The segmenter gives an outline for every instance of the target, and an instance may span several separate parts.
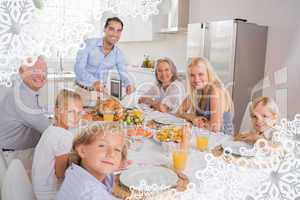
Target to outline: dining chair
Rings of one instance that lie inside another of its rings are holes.
[[[32,185],[27,174],[25,169],[21,161],[17,159],[14,159],[10,164],[4,177],[3,183],[1,191],[2,200],[35,200],[35,197],[33,191]]]
[[[1,149],[0,151],[0,200],[1,200],[1,191],[3,180],[4,177],[7,170],[7,164],[3,153]]]
[[[0,85],[0,101],[4,98],[6,94],[9,90],[9,88],[3,85]]]

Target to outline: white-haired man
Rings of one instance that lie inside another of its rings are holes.
[[[0,111],[1,115],[0,122],[0,147],[8,163],[15,158],[21,159],[24,163],[31,160],[33,149],[36,145],[42,133],[51,123],[44,113],[42,108],[39,103],[39,91],[45,84],[47,80],[47,65],[43,57],[39,56],[34,64],[31,66],[22,65],[19,70],[19,75],[13,86],[7,92],[0,102]]]

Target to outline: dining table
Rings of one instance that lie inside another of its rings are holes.
[[[185,181],[184,190],[175,190],[176,195],[182,195],[180,199],[231,199],[233,200],[256,199],[252,197],[259,195],[267,195],[270,191],[262,191],[268,189],[267,183],[270,178],[270,165],[273,161],[271,156],[255,156],[246,154],[244,155],[235,155],[223,144],[230,144],[235,141],[233,136],[225,134],[221,132],[213,132],[207,129],[195,127],[190,124],[187,154],[187,159],[185,168],[179,172],[175,170],[173,164],[172,147],[168,146],[166,142],[161,142],[154,138],[160,129],[156,130],[151,129],[152,132],[151,137],[135,137],[129,136],[130,146],[128,150],[128,159],[132,162],[127,169],[116,172],[115,175],[120,178],[123,172],[133,167],[137,170],[158,166],[162,166],[175,171],[180,178],[184,177]],[[158,123],[165,123],[164,126],[182,124],[183,119],[178,118],[173,114],[163,113],[154,110],[143,104],[135,104],[125,109],[138,109],[143,111],[144,125],[145,128],[148,121],[154,121]],[[129,197],[132,193],[132,188],[124,187],[119,179],[116,183],[118,190],[114,194],[122,199],[137,199]],[[196,146],[196,137],[200,135],[205,135],[208,139],[208,145],[207,149],[200,151]],[[160,192],[161,199],[170,199],[174,199],[174,189],[170,198],[167,197],[165,192]],[[160,199],[156,195],[154,199]],[[190,123],[185,121],[184,124]],[[122,191],[127,188],[126,192]],[[170,189],[168,194],[170,195]]]
[[[232,135],[227,135],[221,132],[212,132],[207,129],[192,126],[190,130],[189,144],[187,160],[185,169],[181,171],[187,178],[189,183],[186,188],[185,193],[181,191],[182,195],[190,195],[193,193],[198,198],[202,197],[204,199],[219,199],[220,195],[229,195],[229,199],[243,199],[247,196],[255,195],[255,191],[261,182],[260,181],[265,178],[267,173],[261,173],[264,171],[256,167],[245,167],[245,163],[252,159],[251,157],[234,156],[224,153],[224,149],[219,147],[227,141],[233,141],[234,139]],[[174,171],[172,159],[172,151],[166,148],[162,142],[155,140],[154,137],[145,137],[141,140],[135,141],[133,140],[132,146],[128,151],[128,159],[132,161],[134,166],[135,165],[142,167],[160,166],[164,166]],[[152,120],[156,120],[160,118],[166,118],[177,119],[174,115],[158,112],[144,105],[138,106],[138,108],[143,110],[144,114],[145,122]],[[201,134],[208,136],[208,148],[204,151],[199,151],[196,147],[196,135]],[[189,199],[184,197],[183,199]]]

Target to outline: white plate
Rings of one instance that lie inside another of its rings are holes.
[[[156,166],[142,166],[144,167],[139,166],[135,166],[126,170],[121,173],[120,178],[121,183],[129,188],[133,187],[134,189],[142,191],[152,191],[153,189],[154,188],[150,186],[156,185],[155,192],[161,191],[170,188],[177,185],[178,178],[176,174],[176,173],[171,170],[167,168]],[[141,183],[145,182],[146,186],[142,187],[141,188]]]
[[[224,150],[226,148],[231,150],[231,153],[234,155],[249,157],[251,157],[255,156],[256,152],[253,146],[244,142],[228,140],[225,141],[221,143],[223,144],[221,144]]]
[[[187,124],[186,120],[179,118],[178,118],[174,116],[162,116],[160,117],[154,118],[153,120],[159,123],[167,125],[183,125]]]
[[[157,131],[153,136],[154,141],[160,144],[162,143],[159,139],[158,141],[157,135]]]

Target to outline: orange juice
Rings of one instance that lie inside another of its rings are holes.
[[[109,122],[113,121],[114,117],[114,114],[112,113],[107,113],[103,114],[103,117],[104,121],[111,121]]]
[[[208,137],[206,136],[197,136],[196,139],[196,145],[198,150],[201,151],[206,151],[208,148]]]
[[[183,150],[177,150],[173,151],[173,166],[175,170],[177,170],[181,171],[185,169],[187,160],[187,152]]]

